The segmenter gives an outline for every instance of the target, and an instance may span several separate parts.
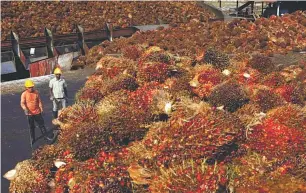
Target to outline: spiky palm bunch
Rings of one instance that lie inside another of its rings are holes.
[[[217,68],[222,69],[226,68],[229,64],[230,66],[230,61],[228,55],[219,51],[218,51],[213,48],[208,48],[205,53],[204,60],[204,62],[211,64]]]

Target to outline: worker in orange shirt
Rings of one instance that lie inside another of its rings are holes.
[[[38,91],[34,90],[34,85],[33,81],[29,80],[25,80],[25,86],[26,90],[22,93],[21,98],[21,106],[24,111],[24,112],[27,117],[30,131],[31,145],[32,146],[35,142],[36,141],[35,136],[35,122],[36,122],[41,130],[42,134],[44,135],[46,134],[46,130],[43,117],[42,118],[43,108],[42,103]],[[45,139],[50,140],[47,136],[45,136]]]

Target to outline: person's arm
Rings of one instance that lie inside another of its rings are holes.
[[[68,94],[67,89],[65,86],[64,89],[65,97],[69,97],[68,96],[67,92]]]
[[[50,99],[53,100],[54,96],[53,91],[53,87],[52,80],[50,80],[49,85],[50,91],[49,89],[50,95]]]
[[[38,94],[38,99],[39,107],[42,114],[43,111],[43,107],[41,99],[39,93]]]
[[[52,87],[51,89],[50,87],[50,98],[54,98],[53,91]]]
[[[64,85],[63,83],[64,89],[64,91],[65,97],[69,98],[68,97],[67,84],[65,80],[64,81]]]
[[[28,114],[28,109],[26,105],[26,102],[25,93],[22,93],[21,98],[21,102],[20,103],[21,107],[24,111],[27,116]]]

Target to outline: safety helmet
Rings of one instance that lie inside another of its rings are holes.
[[[25,83],[25,87],[28,88],[34,87],[34,82],[31,80],[26,80]]]
[[[62,74],[62,72],[60,68],[55,68],[54,73],[55,74]]]

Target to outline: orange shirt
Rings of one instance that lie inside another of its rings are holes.
[[[27,110],[29,111],[29,115],[36,115],[41,113],[42,109],[42,105],[40,97],[38,91],[34,90],[33,92],[30,92],[26,90],[26,91],[23,92],[21,96],[21,106],[23,110]]]

